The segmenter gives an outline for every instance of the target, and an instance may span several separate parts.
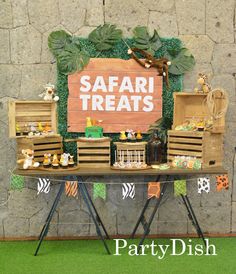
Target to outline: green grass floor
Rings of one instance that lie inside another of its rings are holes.
[[[48,274],[58,274],[62,273],[69,274],[73,273],[90,274],[94,273],[109,274],[115,273],[124,274],[128,273],[131,274],[148,274],[157,273],[166,274],[179,273],[183,274],[188,273],[227,274],[236,273],[236,238],[210,238],[210,244],[215,244],[217,256],[188,256],[187,254],[179,256],[171,256],[170,252],[161,260],[154,256],[149,252],[146,256],[132,256],[127,255],[128,248],[122,252],[122,256],[107,255],[103,246],[99,240],[84,240],[62,241],[44,241],[37,257],[33,256],[37,243],[36,241],[18,242],[0,242],[0,274],[16,274],[20,273],[29,274]],[[155,244],[171,244],[170,239],[155,239]],[[107,241],[112,253],[115,253],[115,240]],[[198,239],[192,239],[193,246],[203,243]],[[133,240],[128,240],[129,244],[138,243],[137,239]],[[151,244],[152,239],[147,239],[144,244]],[[189,239],[184,239],[187,243]]]

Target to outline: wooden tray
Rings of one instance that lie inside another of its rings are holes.
[[[63,171],[71,171],[79,169],[79,165],[77,165],[73,167],[62,168],[60,167],[56,169],[55,167],[55,169],[51,167],[47,168],[46,168],[42,166],[41,166],[37,168],[34,169],[41,170],[50,171],[48,172],[53,171],[57,171],[55,172],[60,171],[58,172]]]
[[[110,168],[114,170],[128,171],[132,171],[145,170],[150,169],[153,167],[149,166],[141,168],[120,168],[111,166]]]
[[[37,167],[33,168],[33,167],[27,169],[19,168],[17,169],[21,170],[25,170],[27,173],[27,170],[33,170],[46,171],[50,172],[54,171],[53,172],[72,171],[79,169],[79,165],[76,165],[76,166],[68,168],[63,168],[59,167],[58,169],[51,168],[53,167],[46,168],[42,166]]]

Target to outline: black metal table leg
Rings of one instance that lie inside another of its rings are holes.
[[[85,192],[94,211],[96,215],[97,220],[98,222],[102,227],[107,239],[110,239],[108,234],[102,221],[99,215],[93,202],[90,196],[86,186],[87,185],[83,184]]]
[[[98,235],[102,241],[106,250],[108,254],[112,254],[111,253],[108,247],[102,234],[98,223],[96,219],[96,217],[93,212],[90,204],[88,196],[89,196],[85,189],[85,186],[83,182],[79,181],[78,184],[80,191],[82,195],[84,201],[88,209],[91,216],[96,227],[96,232],[97,230]]]
[[[145,204],[143,208],[136,224],[130,237],[131,238],[133,239],[138,228],[138,227],[142,222],[145,223],[144,229],[145,229],[147,224],[145,218],[144,214],[145,214],[146,211],[151,200],[152,199],[147,199]],[[159,174],[156,180],[157,183],[159,181],[161,176]]]
[[[201,237],[203,241],[205,246],[206,246],[206,241],[200,226],[198,222],[197,218],[194,212],[193,208],[187,195],[181,195],[183,201],[188,213],[188,216],[190,220],[195,228],[200,239]]]
[[[37,256],[39,250],[42,242],[45,236],[47,235],[50,223],[54,213],[58,204],[62,193],[64,189],[64,182],[61,182],[59,190],[54,201],[48,216],[39,237],[39,242],[36,250],[34,256]]]
[[[167,183],[164,183],[162,187],[159,199],[156,199],[156,203],[154,207],[153,211],[150,217],[145,230],[141,240],[140,241],[138,247],[138,254],[144,241],[147,235],[149,234],[150,228],[151,225],[158,208],[159,207],[163,197],[166,191],[167,187]]]

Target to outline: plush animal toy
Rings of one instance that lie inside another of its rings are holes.
[[[55,94],[55,86],[49,83],[50,84],[47,84],[44,88],[44,92],[39,95],[41,98],[42,96],[44,100],[47,101],[56,101],[56,103],[59,99],[60,98],[56,95]]]
[[[164,58],[160,58],[160,59],[155,58],[150,54],[145,51],[138,48],[132,48],[128,50],[128,54],[130,54],[134,60],[135,60],[142,66],[146,68],[154,67],[157,69],[158,73],[158,75],[160,75],[164,77],[164,80],[168,88],[169,86],[168,67],[171,63],[168,59]],[[135,52],[139,52],[141,54],[145,57],[145,59],[144,61],[138,58],[135,54]]]
[[[199,92],[208,93],[210,90],[211,92],[211,87],[209,83],[208,82],[208,76],[206,74],[200,73],[199,73],[198,77],[199,75],[199,77],[197,81],[197,82],[200,86],[200,90],[197,88],[194,89],[195,92]]]
[[[19,164],[23,164],[23,169],[27,169],[33,167],[38,167],[40,165],[39,162],[35,162],[34,159],[34,151],[30,149],[24,149],[23,148],[22,153],[24,157],[24,159],[21,159],[16,162]]]

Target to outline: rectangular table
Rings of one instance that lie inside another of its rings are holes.
[[[166,170],[150,169],[135,171],[114,170],[109,168],[81,168],[72,171],[62,170],[55,170],[47,171],[34,169],[30,170],[15,169],[13,173],[19,175],[37,177],[62,177],[63,179],[60,183],[60,187],[51,208],[41,232],[39,236],[39,242],[34,255],[37,256],[39,250],[42,242],[48,231],[51,220],[56,209],[65,186],[65,181],[78,181],[78,186],[84,201],[96,227],[96,231],[100,239],[101,239],[108,254],[112,254],[111,253],[105,241],[105,237],[109,239],[109,236],[87,189],[86,185],[83,181],[83,176],[102,176],[106,175],[113,176],[157,176],[155,180],[159,182],[166,181],[173,181],[177,179],[185,178],[186,176],[203,175],[209,174],[215,175],[228,173],[223,167],[213,167],[199,170],[195,170],[171,168]],[[131,234],[131,238],[134,238],[136,232],[139,225],[142,224],[144,229],[144,233],[139,243],[139,250],[150,230],[150,227],[157,211],[164,196],[167,188],[167,183],[162,183],[161,192],[160,196],[158,199],[154,197],[150,199],[147,199],[135,226]],[[205,245],[205,239],[190,201],[187,195],[180,195],[187,210],[188,216],[196,230],[198,234],[202,239]],[[147,222],[145,214],[149,204],[152,199],[155,199],[155,205]],[[103,232],[105,236],[104,238]]]

